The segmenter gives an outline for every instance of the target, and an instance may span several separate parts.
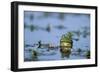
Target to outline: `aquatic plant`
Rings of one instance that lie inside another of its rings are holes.
[[[28,26],[25,22],[24,24],[24,28],[26,28],[24,29],[29,28],[29,24]]]
[[[49,23],[46,28],[46,31],[49,32],[51,31],[51,28]]]
[[[42,40],[38,41],[38,48],[41,48],[42,42],[40,41]]]
[[[78,48],[77,51],[79,55],[81,54],[82,50],[83,49]]]
[[[63,13],[59,13],[59,18],[60,20],[64,20],[65,17]]]
[[[86,30],[84,30],[83,33],[83,37],[86,38],[89,34],[90,36],[90,32]]]
[[[30,25],[30,31],[32,32],[35,28],[33,25]]]
[[[43,13],[44,17],[48,17],[51,16],[51,13],[47,12],[44,12],[44,15]]]
[[[34,15],[32,14],[30,14],[29,19],[32,21],[34,19]]]
[[[34,61],[38,59],[37,54],[38,56],[37,51],[33,50],[32,50],[32,60]]]
[[[85,55],[87,59],[90,59],[90,51],[88,50]]]
[[[61,24],[57,26],[54,26],[55,28],[60,29],[65,29],[67,28],[63,25]]]
[[[38,30],[39,28],[39,27],[33,24],[32,24],[28,26],[30,27],[29,28],[31,32],[35,30]]]
[[[78,31],[74,31],[72,32],[78,36],[78,38],[79,38],[81,34],[80,30],[76,30]]]
[[[29,49],[29,51],[32,51],[32,49]]]
[[[83,34],[84,39],[85,38],[90,35],[90,27],[84,26],[83,29],[83,33],[82,31]]]

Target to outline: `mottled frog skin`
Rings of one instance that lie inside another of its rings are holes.
[[[62,57],[67,56],[65,57],[69,57],[69,56],[71,53],[71,49],[73,45],[72,36],[71,32],[67,32],[69,33],[65,34],[61,37],[60,44],[60,50]]]

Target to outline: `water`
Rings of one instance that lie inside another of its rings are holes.
[[[78,59],[87,59],[85,55],[85,52],[81,53],[80,56],[77,52],[73,52],[71,53],[69,58],[65,56],[66,57],[62,58],[60,50],[59,51],[60,48],[56,50],[52,50],[48,51],[45,47],[44,49],[38,48],[37,53],[38,51],[37,59],[38,57],[37,61],[44,61],[57,60],[66,60],[71,59],[69,60]],[[25,51],[25,61],[34,61],[32,58],[32,51]]]
[[[25,55],[24,53],[25,57],[24,55],[25,61],[33,61],[35,60],[32,60],[32,51],[28,51],[29,49],[37,51],[38,55],[37,54],[38,59],[36,61],[43,61],[58,60],[66,60],[71,59],[69,60],[80,59],[87,59],[85,55],[86,51],[89,50],[90,50],[89,44],[90,45],[88,41],[90,40],[89,37],[89,36],[85,38],[84,38],[81,36],[79,41],[77,41],[73,40],[73,46],[72,51],[69,58],[66,57],[62,58],[60,50],[60,48],[52,49],[48,51],[48,48],[37,48],[37,46],[35,47],[25,47],[25,53],[24,51]],[[32,45],[32,42],[35,41],[31,39],[33,38],[31,38],[33,36],[34,38],[34,35],[32,35],[31,34],[34,33],[27,30],[25,31],[29,32],[26,34],[30,34],[32,36],[29,38],[28,37],[28,42],[25,43],[30,43],[28,44]],[[79,56],[77,51],[79,48],[83,50],[85,50],[85,52],[81,52],[81,53]],[[50,44],[52,42],[51,40]],[[58,45],[58,44],[59,43],[55,44]],[[38,30],[37,32],[39,32]],[[43,40],[45,40],[44,38]]]
[[[90,35],[87,34],[87,32],[90,32],[90,28],[87,27],[90,27],[90,15],[88,14],[81,14],[67,13],[64,15],[64,19],[63,20],[58,18],[59,13],[53,13],[49,16],[48,17],[42,16],[44,12],[34,12],[26,11],[24,15],[25,15],[24,21],[26,25],[27,24],[28,27],[24,29],[24,36],[25,40],[24,45],[29,44],[27,45],[32,45],[30,46],[24,47],[24,61],[42,61],[59,60],[66,60],[71,59],[69,60],[80,59],[87,59],[86,55],[87,51],[90,51]],[[78,36],[77,33],[72,33],[74,34],[73,37],[73,48],[71,48],[71,52],[69,56],[69,57],[64,56],[63,58],[62,55],[62,54],[60,50],[60,47],[53,49],[48,50],[48,47],[38,48],[38,42],[40,41],[44,44],[49,44],[55,46],[60,46],[60,40],[62,35],[67,33],[70,32],[74,32],[72,31],[77,32],[79,31],[80,33]],[[29,17],[30,14],[34,15],[34,18],[30,20]],[[33,51],[37,52],[36,53],[35,57],[33,57],[32,52]],[[79,55],[78,49],[81,49],[82,50]],[[33,25],[34,26],[30,28],[32,29],[30,29],[29,25]],[[87,30],[82,27],[86,27],[88,28]],[[86,33],[86,37],[82,36]],[[86,32],[83,31],[86,30]],[[34,45],[35,43],[35,47]]]

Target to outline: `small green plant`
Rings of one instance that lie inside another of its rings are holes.
[[[81,54],[82,50],[83,49],[78,48],[77,53],[78,51],[79,56]]]
[[[87,59],[90,59],[90,52],[89,49],[86,53],[86,55],[85,55]]]
[[[31,24],[30,26],[30,30],[31,32],[34,31],[35,27],[35,26]]]
[[[37,51],[33,50],[32,51],[32,60],[34,60],[34,61],[38,59],[37,55]]]

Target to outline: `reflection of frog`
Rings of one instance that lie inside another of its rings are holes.
[[[72,37],[72,33],[70,32],[68,32],[68,33],[62,36],[60,42],[60,51],[62,55],[63,56],[67,56],[68,58],[71,52],[71,49],[73,45]]]
[[[71,53],[71,50],[60,49],[61,55],[62,58],[67,57],[68,59]]]

